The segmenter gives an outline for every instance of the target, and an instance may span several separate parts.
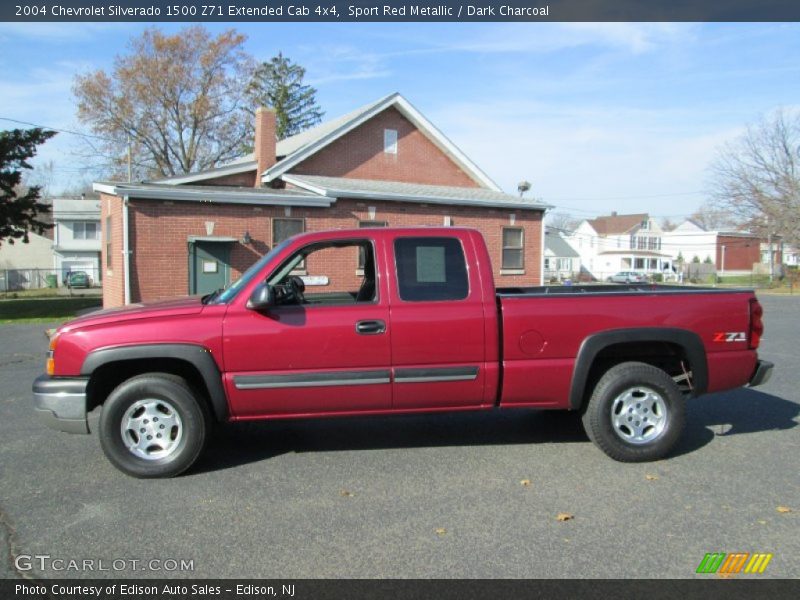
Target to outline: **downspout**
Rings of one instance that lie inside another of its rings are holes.
[[[542,211],[542,216],[540,222],[540,236],[541,240],[540,257],[540,286],[545,286],[545,272],[544,268],[545,250],[545,237],[546,231],[544,218],[545,220],[546,209]]]
[[[123,198],[122,224],[123,232],[123,259],[124,263],[123,267],[124,275],[124,304],[128,306],[131,302],[130,287],[130,260],[129,237],[129,230],[128,197],[126,194]]]

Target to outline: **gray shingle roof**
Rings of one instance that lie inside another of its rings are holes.
[[[527,210],[545,210],[550,206],[530,198],[524,198],[478,187],[463,187],[428,185],[400,182],[290,174],[282,177],[288,183],[324,194],[329,197],[369,198],[377,200],[389,200],[493,207],[516,208]]]
[[[563,239],[559,233],[548,228],[545,233],[545,249],[546,253],[551,253],[553,257],[573,258],[577,258],[580,256],[567,241]]]

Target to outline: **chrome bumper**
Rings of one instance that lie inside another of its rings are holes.
[[[87,414],[86,388],[88,383],[88,378],[56,378],[43,375],[35,380],[33,384],[34,409],[40,421],[52,429],[72,433],[88,433],[96,428],[96,419],[94,414]]]

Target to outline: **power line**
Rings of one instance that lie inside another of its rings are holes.
[[[651,199],[681,196],[695,195],[705,193],[701,190],[696,191],[678,192],[666,194],[644,195],[605,197],[557,197],[548,197],[549,200],[558,201],[558,200],[577,201],[600,201],[642,199]]]
[[[0,117],[0,120],[2,120],[33,127],[74,135],[87,138],[93,138],[105,141],[117,142],[120,140],[115,140],[111,138],[84,133],[72,130],[52,127],[33,123],[16,119],[5,117]]]

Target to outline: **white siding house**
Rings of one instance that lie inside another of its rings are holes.
[[[613,214],[583,221],[575,231],[566,238],[569,243],[580,254],[582,267],[598,280],[604,281],[619,271],[634,271],[645,274],[672,273],[672,256],[662,250],[662,231],[658,224],[646,214],[619,215]]]
[[[89,199],[57,198],[53,200],[54,240],[52,263],[59,277],[59,284],[63,283],[65,276],[72,271],[86,271],[96,284],[101,279],[100,262],[101,244],[100,203],[98,198]]]

